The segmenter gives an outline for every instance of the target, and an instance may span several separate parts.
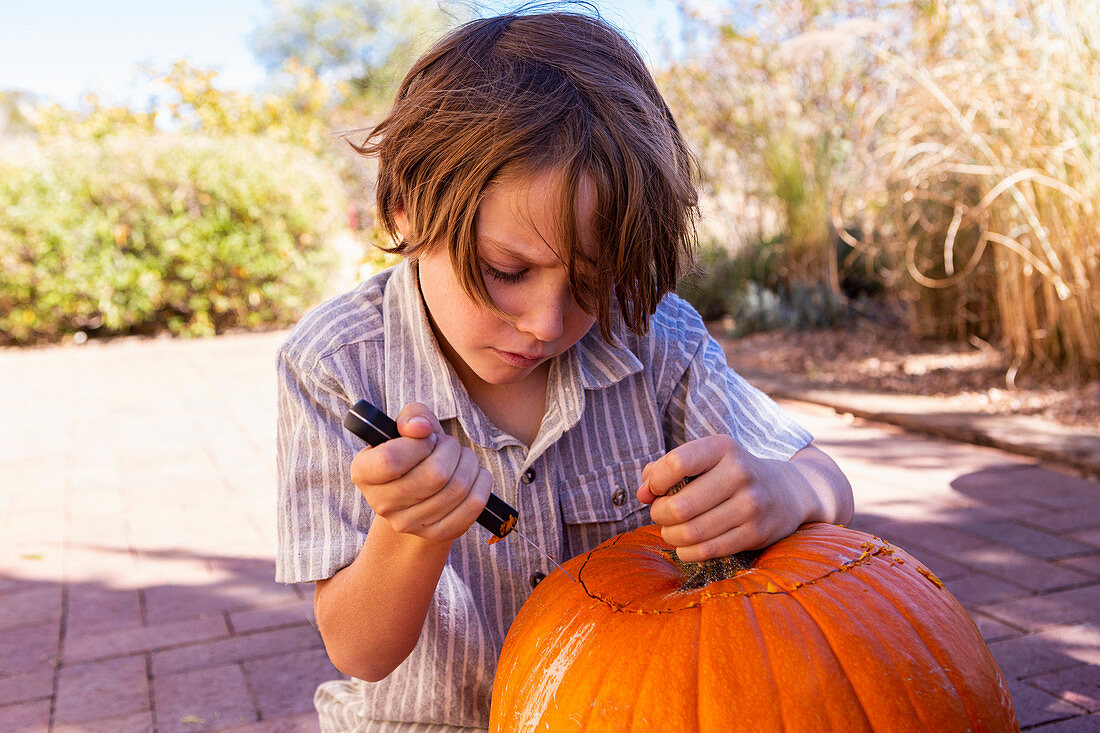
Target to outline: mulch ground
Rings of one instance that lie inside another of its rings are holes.
[[[1069,426],[1100,428],[1100,381],[1078,381],[1067,375],[1013,371],[1010,355],[1003,349],[980,342],[976,343],[932,341],[915,337],[905,329],[862,320],[841,328],[813,331],[779,331],[721,340],[731,364],[736,368],[781,371],[810,379],[820,386],[941,397],[951,402],[958,410],[1038,416]]]

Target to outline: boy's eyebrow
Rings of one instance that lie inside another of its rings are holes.
[[[526,253],[519,251],[512,246],[493,237],[486,234],[479,234],[478,238],[489,244],[500,254],[508,256],[525,263],[543,266],[557,266],[561,261],[555,256],[552,264],[549,259],[542,261],[532,260]]]

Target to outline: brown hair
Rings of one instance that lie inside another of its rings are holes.
[[[529,174],[560,170],[564,250],[573,296],[585,310],[595,315],[604,339],[612,338],[612,293],[627,327],[643,334],[661,298],[672,289],[691,260],[697,212],[696,163],[641,57],[624,37],[602,19],[569,11],[530,14],[516,13],[471,21],[449,33],[415,63],[400,85],[393,108],[356,149],[361,154],[378,157],[377,206],[381,223],[392,236],[397,234],[395,215],[405,210],[409,220],[405,238],[389,250],[413,257],[438,243],[447,243],[458,279],[471,297],[506,316],[489,296],[479,268],[476,228],[478,207],[487,185],[513,171]],[[595,188],[595,260],[578,269],[576,260],[584,255],[578,236],[576,204],[578,188],[587,175]],[[595,282],[585,282],[579,271],[595,272]]]

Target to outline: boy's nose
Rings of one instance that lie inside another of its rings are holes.
[[[546,289],[531,298],[530,302],[524,304],[523,314],[517,321],[517,329],[533,336],[541,342],[552,342],[561,337],[564,331],[564,323],[566,315],[573,302],[567,282],[564,286]]]

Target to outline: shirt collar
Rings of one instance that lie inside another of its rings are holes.
[[[442,353],[432,331],[418,287],[415,265],[408,260],[404,260],[396,266],[387,286],[383,299],[384,337],[384,369],[386,373],[386,411],[393,416],[410,402],[418,402],[427,406],[441,422],[458,416],[458,402],[455,396],[457,388],[462,388],[457,375]]]
[[[616,344],[610,344],[603,340],[598,325],[594,325],[569,353],[573,353],[578,378],[582,387],[591,390],[606,388],[637,372],[641,371],[644,365],[630,349],[623,345],[623,339],[616,336]]]

